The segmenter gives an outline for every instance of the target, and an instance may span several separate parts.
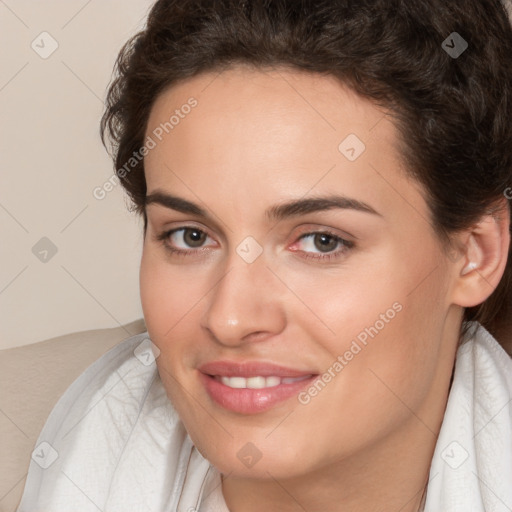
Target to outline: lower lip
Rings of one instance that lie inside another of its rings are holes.
[[[293,396],[297,396],[300,391],[314,381],[317,375],[311,377],[297,382],[286,384],[282,384],[272,387],[259,389],[239,388],[232,388],[227,386],[208,375],[200,373],[200,377],[210,397],[218,404],[228,410],[244,414],[256,414],[270,409],[279,403]]]

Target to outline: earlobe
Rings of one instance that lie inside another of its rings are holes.
[[[472,307],[480,304],[486,300],[498,286],[506,267],[510,241],[510,213],[508,207],[508,203],[505,198],[500,204],[499,210],[485,216],[467,233],[466,240],[464,244],[464,257],[455,264],[457,274],[453,298],[454,303],[463,307]]]

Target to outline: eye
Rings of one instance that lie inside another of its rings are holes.
[[[185,226],[179,228],[165,231],[157,235],[157,240],[163,243],[167,251],[180,255],[186,255],[199,252],[203,245],[206,239],[210,238],[207,233],[200,229],[192,226]]]
[[[344,239],[337,235],[328,231],[316,231],[303,234],[299,239],[292,247],[292,251],[303,252],[306,259],[311,258],[319,260],[329,260],[340,257],[354,247],[354,243]],[[302,245],[301,249],[297,249],[297,245]]]

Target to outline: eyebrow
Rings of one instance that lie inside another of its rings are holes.
[[[369,205],[361,201],[341,195],[328,195],[330,196],[314,197],[293,200],[272,206],[265,211],[265,215],[269,221],[279,221],[286,218],[298,216],[316,212],[334,209],[347,209],[375,215],[383,217],[382,215]],[[198,205],[182,198],[166,193],[157,189],[145,197],[145,205],[156,204],[187,214],[191,214],[205,218],[210,218],[210,214]]]

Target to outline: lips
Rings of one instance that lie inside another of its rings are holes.
[[[254,361],[242,363],[226,361],[217,361],[205,364],[198,368],[200,372],[199,376],[208,394],[213,401],[225,409],[243,414],[254,414],[269,410],[279,403],[297,395],[305,386],[310,384],[318,375],[315,371],[294,369],[268,363]]]
[[[213,376],[223,376],[232,377],[236,376],[248,378],[248,377],[261,376],[265,377],[272,376],[283,378],[291,378],[302,377],[317,373],[309,370],[302,370],[294,369],[270,363],[252,361],[243,363],[226,361],[216,361],[202,365],[198,368],[202,373]]]

